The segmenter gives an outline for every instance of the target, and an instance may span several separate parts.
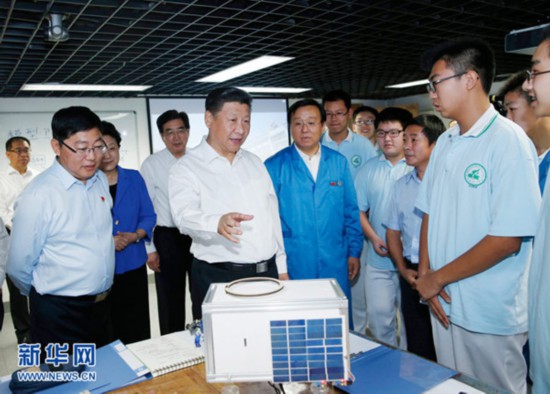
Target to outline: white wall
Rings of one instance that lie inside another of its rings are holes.
[[[133,111],[136,115],[136,139],[133,145],[131,154],[135,156],[135,161],[140,165],[146,157],[150,154],[149,135],[149,129],[147,115],[146,102],[146,98],[0,98],[0,114],[13,112],[34,114],[39,113],[51,113],[44,119],[49,119],[51,123],[51,117],[59,109],[70,106],[85,106],[97,112]],[[7,132],[4,125],[0,124],[0,141],[7,141]],[[0,166],[7,162],[0,160]],[[50,127],[50,122],[43,127]],[[134,165],[131,167],[138,167],[138,165]],[[22,119],[23,124],[26,119]],[[124,148],[124,140],[122,143]]]

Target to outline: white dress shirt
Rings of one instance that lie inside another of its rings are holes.
[[[177,226],[182,233],[190,235],[192,239],[191,251],[196,258],[211,263],[221,262],[254,263],[268,259],[275,255],[279,274],[287,273],[285,254],[278,208],[278,203],[271,179],[264,165],[258,157],[247,151],[240,149],[231,163],[227,158],[221,156],[203,139],[199,145],[188,152],[171,168],[169,180],[169,192],[172,215]],[[231,212],[254,215],[253,220],[241,222],[242,235],[238,236],[240,243],[234,243],[221,236],[217,231],[220,217]]]
[[[14,204],[17,197],[25,187],[38,173],[37,171],[29,167],[23,175],[9,164],[7,169],[0,172],[0,217],[6,226],[11,229],[14,210]]]
[[[9,236],[3,222],[0,217],[0,292],[2,286],[4,282],[6,270],[7,259],[7,255],[9,243]]]
[[[153,204],[157,219],[156,225],[166,227],[176,227],[170,209],[168,190],[168,178],[171,167],[179,160],[166,148],[149,156],[143,163],[140,171],[145,181],[149,195]],[[145,243],[147,252],[151,253],[156,251],[153,241]]]
[[[314,181],[316,181],[320,162],[321,157],[321,153],[320,144],[318,150],[315,154],[311,155],[306,154],[295,145],[294,145],[299,155],[303,160],[306,166],[310,172]]]
[[[172,155],[168,149],[164,149],[149,156],[143,163],[140,171],[144,179],[157,216],[157,225],[167,227],[176,227],[171,215],[168,192],[168,176],[171,167],[178,159]]]

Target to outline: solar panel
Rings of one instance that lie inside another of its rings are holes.
[[[328,319],[312,319],[282,320],[270,321],[273,371],[274,382],[338,381],[345,378],[343,340],[343,318],[332,318]]]

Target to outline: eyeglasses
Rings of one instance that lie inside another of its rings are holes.
[[[171,138],[176,135],[182,135],[188,132],[189,130],[190,129],[186,128],[181,127],[176,129],[171,129],[163,131],[163,135],[168,138]]]
[[[106,152],[107,148],[106,144],[94,146],[90,148],[73,148],[68,145],[63,141],[60,141],[61,144],[66,147],[71,151],[76,154],[78,158],[82,159],[84,158],[91,153],[95,155],[102,155]]]
[[[292,128],[298,129],[302,129],[305,125],[308,129],[312,129],[321,123],[321,122],[308,121],[308,122],[299,121],[295,121],[291,123]]]
[[[527,75],[526,76],[527,81],[530,82],[534,80],[535,76],[543,74],[550,73],[550,70],[544,71],[537,71],[527,70],[525,71]]]
[[[387,134],[388,135],[392,138],[397,138],[402,131],[403,133],[403,130],[393,129],[385,131],[386,130],[377,130],[376,133],[377,138],[385,138]]]
[[[20,155],[25,154],[29,154],[31,153],[31,149],[29,148],[15,148],[17,149],[10,150],[8,151],[14,153],[19,156]]]
[[[375,122],[375,120],[368,119],[366,120],[358,120],[353,123],[360,126],[373,125]]]
[[[331,112],[327,112],[326,115],[328,117],[334,117],[341,118],[347,115],[349,111],[350,110],[343,112],[341,112],[341,111],[333,113]]]
[[[446,77],[442,78],[438,80],[430,80],[426,86],[428,92],[431,93],[436,93],[436,86],[441,83],[450,79],[460,77],[468,72],[462,72]]]

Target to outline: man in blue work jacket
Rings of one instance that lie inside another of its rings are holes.
[[[353,279],[359,272],[359,261],[363,238],[359,221],[359,213],[354,185],[346,158],[334,150],[321,146],[320,142],[326,118],[323,107],[316,100],[300,100],[290,107],[288,117],[294,144],[282,150],[267,160],[266,165],[271,177],[278,197],[284,242],[287,255],[287,266],[290,279],[336,278],[351,304],[349,280]],[[354,326],[350,312],[350,327]]]

